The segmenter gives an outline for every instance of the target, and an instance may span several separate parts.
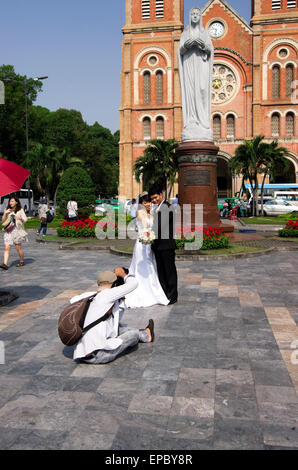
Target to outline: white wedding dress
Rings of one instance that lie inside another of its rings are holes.
[[[138,282],[138,287],[125,297],[125,303],[128,308],[149,307],[157,304],[168,305],[169,301],[164,292],[160,284],[158,277],[155,256],[151,248],[151,245],[145,245],[137,239],[134,248],[132,261],[129,269],[129,273],[134,275]],[[152,228],[153,224],[153,217],[149,215],[141,220],[138,216],[136,222],[136,228],[139,233],[146,228]]]

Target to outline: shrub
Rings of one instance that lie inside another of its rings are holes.
[[[293,212],[286,214],[280,215],[277,217],[283,219],[284,222],[285,218],[287,220],[294,220],[292,221],[298,220],[298,211],[293,211]]]
[[[298,221],[290,220],[289,220],[286,225],[283,229],[280,229],[278,233],[280,237],[298,237]]]
[[[229,239],[224,233],[221,229],[209,227],[209,228],[203,230],[203,242],[201,250],[215,249],[228,247],[229,243]],[[176,234],[176,249],[184,249],[185,243],[189,243],[194,242],[196,238],[202,238],[202,229],[196,229],[198,228],[190,229],[182,228],[182,231],[178,230]]]
[[[88,217],[91,212],[95,199],[95,191],[93,182],[86,170],[76,166],[74,166],[67,169],[62,175],[57,193],[57,203],[59,207],[59,213],[63,216],[65,215],[67,203],[74,195],[78,206],[79,217]]]

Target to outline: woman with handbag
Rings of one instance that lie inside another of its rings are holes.
[[[24,266],[24,255],[22,249],[21,243],[27,240],[27,234],[24,229],[24,225],[27,220],[26,214],[22,208],[19,199],[14,196],[9,199],[7,207],[2,217],[2,225],[4,232],[4,261],[2,265],[0,265],[1,268],[7,270],[8,268],[8,262],[10,251],[10,247],[14,244],[20,258],[17,268],[18,267]]]

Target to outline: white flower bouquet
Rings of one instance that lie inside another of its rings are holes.
[[[152,244],[156,237],[154,232],[153,230],[148,228],[143,230],[139,233],[139,242],[146,245],[151,244]]]

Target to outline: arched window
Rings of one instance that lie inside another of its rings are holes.
[[[286,114],[286,135],[290,137],[293,136],[294,136],[295,128],[295,118],[294,113],[290,112]]]
[[[144,140],[152,139],[151,138],[151,121],[149,117],[145,117],[143,120],[143,136]]]
[[[156,74],[156,101],[159,102],[163,102],[163,72],[159,71]]]
[[[150,0],[142,0],[142,19],[145,20],[150,18]]]
[[[272,69],[272,97],[275,98],[280,98],[280,68],[278,65],[274,65]]]
[[[273,137],[277,137],[280,136],[280,115],[277,113],[273,113],[271,119],[271,132]]]
[[[221,117],[219,115],[215,115],[213,118],[213,128],[214,138],[216,139],[220,139],[221,137]]]
[[[162,18],[164,15],[164,0],[156,0],[155,4],[156,6],[156,18]]]
[[[163,139],[164,137],[164,119],[162,117],[158,117],[156,120],[156,135],[157,139]]]
[[[292,64],[290,64],[286,66],[286,95],[287,97],[291,97],[292,91],[292,83],[294,80],[294,68]]]
[[[235,134],[235,119],[234,115],[231,115],[231,114],[227,116],[227,138],[234,138]]]
[[[151,101],[151,76],[150,72],[145,72],[143,76],[144,92],[144,102],[145,104],[149,104]]]

